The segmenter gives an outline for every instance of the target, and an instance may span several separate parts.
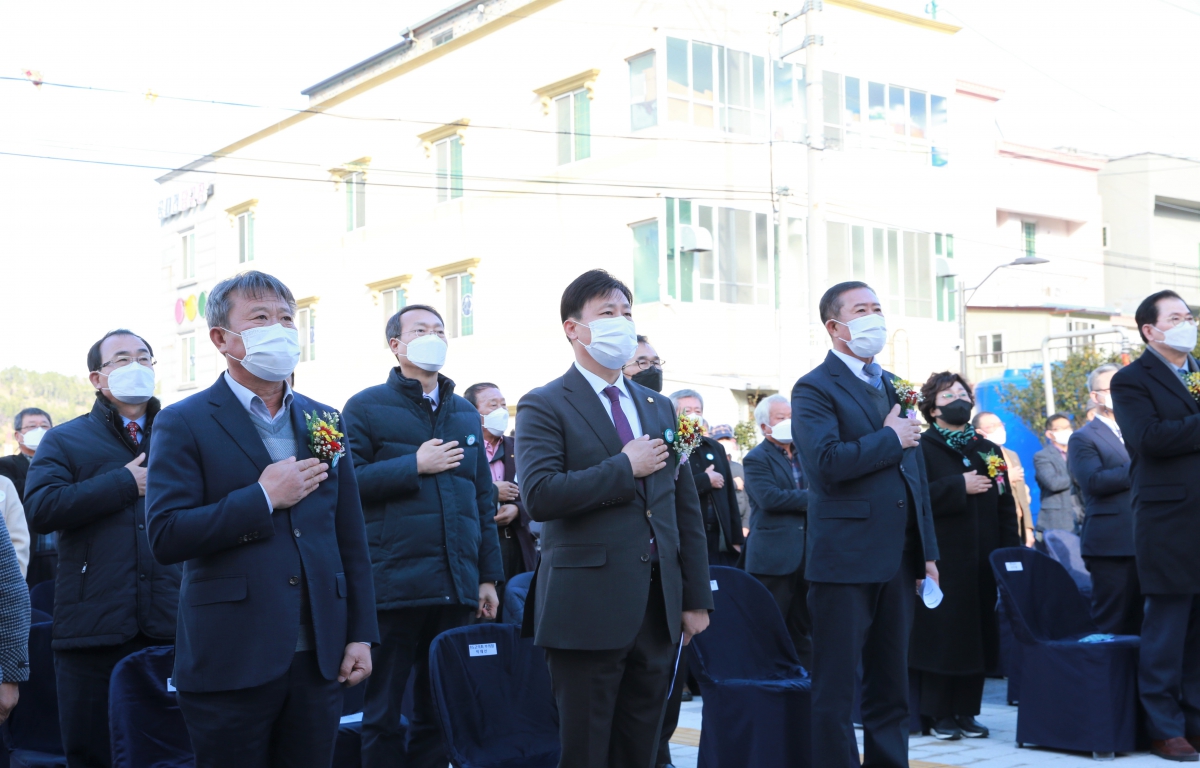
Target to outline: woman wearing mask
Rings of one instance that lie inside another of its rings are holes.
[[[934,522],[941,558],[938,563],[945,599],[933,610],[918,600],[910,648],[910,667],[920,679],[920,711],[935,737],[946,740],[987,737],[989,731],[974,719],[979,714],[986,670],[997,666],[1000,651],[995,607],[997,590],[987,557],[994,549],[1020,545],[1014,499],[1000,447],[979,435],[969,423],[974,402],[970,386],[959,373],[934,373],[922,388],[921,410],[930,426],[919,443],[924,455]]]

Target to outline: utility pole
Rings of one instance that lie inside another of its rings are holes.
[[[822,362],[826,345],[826,333],[819,316],[819,303],[828,281],[825,215],[821,168],[825,146],[823,76],[820,52],[824,42],[820,24],[823,7],[823,0],[805,0],[801,10],[783,19],[784,25],[804,15],[806,24],[806,35],[800,45],[782,53],[781,58],[801,50],[806,50],[805,74],[807,125],[807,228],[808,346],[809,370]]]

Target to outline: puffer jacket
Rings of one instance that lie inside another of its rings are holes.
[[[435,605],[478,605],[479,583],[503,581],[503,571],[494,516],[493,485],[484,447],[479,413],[466,399],[453,394],[454,382],[439,374],[439,408],[431,414],[418,381],[406,378],[394,367],[386,383],[366,389],[350,399],[343,412],[361,496],[374,577],[377,609],[386,610]],[[458,468],[432,475],[418,475],[416,453],[422,444],[434,438],[458,442],[465,452]]]
[[[58,561],[52,646],[55,650],[120,645],[140,633],[169,642],[174,641],[181,567],[159,565],[152,556],[146,531],[145,498],[139,495],[134,476],[124,467],[140,453],[148,453],[153,420],[160,407],[156,398],[150,401],[141,442],[135,445],[122,427],[121,416],[99,393],[91,412],[51,429],[44,437],[28,470],[25,504],[31,530],[39,534],[58,532]]]

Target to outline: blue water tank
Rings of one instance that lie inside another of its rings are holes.
[[[1032,496],[1031,511],[1035,524],[1040,506],[1040,490],[1036,482],[1033,461],[1033,455],[1044,447],[1040,434],[1030,430],[1021,419],[1003,406],[1000,397],[1004,387],[1011,384],[1020,389],[1028,388],[1030,377],[1040,377],[1042,370],[1040,364],[1028,369],[1006,369],[1002,376],[984,380],[974,386],[978,410],[996,413],[1005,424],[1007,435],[1005,448],[1017,454],[1025,471],[1026,484]]]

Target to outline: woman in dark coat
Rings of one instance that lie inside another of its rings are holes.
[[[938,563],[944,600],[933,610],[918,599],[910,647],[910,667],[920,679],[921,715],[933,723],[932,734],[941,740],[988,736],[988,730],[974,719],[979,714],[986,670],[998,666],[999,642],[995,606],[998,594],[988,557],[994,549],[1020,545],[1013,495],[1000,448],[976,433],[969,422],[974,403],[970,385],[958,373],[934,373],[922,388],[921,410],[930,427],[920,441],[926,465],[933,516],[941,558]]]

